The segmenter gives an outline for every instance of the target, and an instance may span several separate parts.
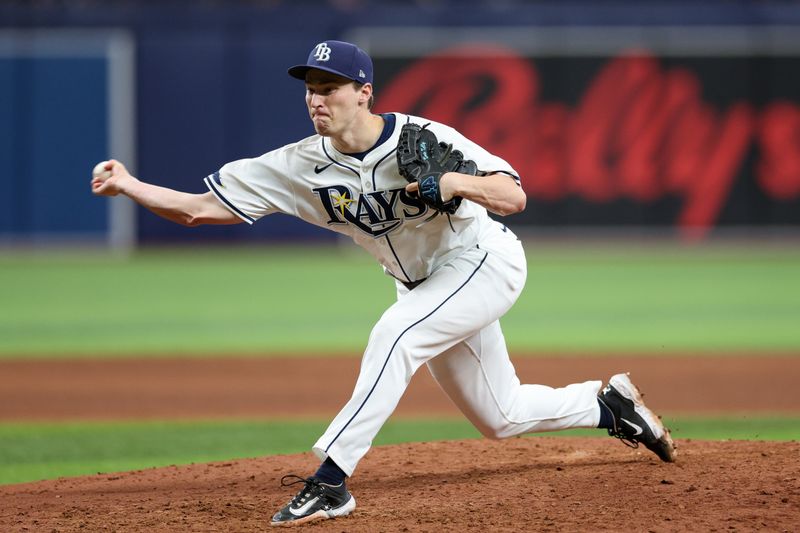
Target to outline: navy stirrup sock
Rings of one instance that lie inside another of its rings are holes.
[[[329,456],[320,466],[318,470],[313,477],[324,483],[332,485],[339,485],[345,481],[346,475]]]
[[[609,407],[602,402],[598,397],[598,403],[600,407],[600,420],[598,424],[598,428],[609,429],[614,429],[614,416],[611,411]]]

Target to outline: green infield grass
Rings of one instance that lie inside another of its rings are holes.
[[[0,253],[0,357],[54,357],[136,355],[178,355],[195,356],[229,354],[344,353],[360,354],[371,328],[394,297],[393,283],[366,254],[347,245],[335,247],[287,247],[144,249],[125,259],[100,251]],[[526,290],[502,322],[510,348],[518,353],[605,352],[675,353],[688,350],[721,353],[762,351],[800,353],[800,250],[790,247],[641,245],[559,246],[531,243],[526,246],[529,268]]]
[[[328,421],[245,421],[69,423],[0,423],[0,485],[61,477],[116,472],[171,465],[208,462],[260,456],[306,452],[326,427]],[[678,439],[800,440],[800,417],[759,417],[742,415],[719,418],[666,417],[665,421]],[[382,445],[405,442],[478,438],[479,434],[469,423],[461,419],[429,420],[391,419],[383,428],[373,444]],[[603,436],[602,430],[571,430],[562,432],[541,434],[529,438],[543,438],[568,435]]]

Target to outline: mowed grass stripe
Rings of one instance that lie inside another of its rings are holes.
[[[348,247],[299,248],[265,247],[247,249],[146,249],[125,260],[97,252],[0,255],[0,357],[59,357],[181,353],[191,355],[235,353],[361,353],[372,326],[395,298],[393,283],[366,254]],[[656,246],[558,247],[528,244],[528,277],[526,290],[502,322],[510,349],[521,353],[571,351],[593,352],[626,351],[800,351],[800,251],[790,248]]]
[[[124,471],[154,467],[281,454],[306,452],[327,425],[327,421],[240,420],[234,421],[176,422],[52,423],[0,423],[0,485],[60,477]],[[718,418],[666,417],[665,421],[678,439],[800,440],[800,417],[739,415]],[[375,446],[406,442],[479,438],[478,432],[464,419],[424,420],[397,419],[388,421],[375,440]],[[604,430],[572,430],[538,435],[531,438],[541,438],[553,435],[602,436]],[[309,455],[309,464],[312,468],[315,460]]]

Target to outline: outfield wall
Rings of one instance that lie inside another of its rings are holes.
[[[284,74],[287,66],[303,60],[311,46],[323,38],[352,38],[376,57],[377,111],[396,110],[420,113],[447,122],[509,160],[520,171],[529,200],[528,211],[507,220],[512,228],[527,232],[604,228],[706,237],[730,230],[796,231],[800,224],[800,11],[798,4],[707,2],[702,7],[682,2],[550,3],[470,3],[469,9],[456,9],[447,2],[429,6],[364,2],[351,10],[316,2],[262,6],[239,2],[195,3],[177,1],[146,6],[121,2],[0,6],[0,29],[11,32],[0,67],[0,184],[5,192],[0,217],[0,238],[14,242],[44,236],[101,235],[130,240],[131,230],[140,242],[283,239],[332,239],[333,235],[278,215],[253,226],[184,229],[147,214],[112,210],[88,193],[88,174],[97,158],[122,158],[145,180],[190,191],[203,191],[202,178],[230,160],[253,156],[312,133],[302,102],[302,85]],[[26,65],[19,35],[32,30],[42,34],[55,29],[82,33],[94,30],[121,32],[130,39],[134,65],[128,84],[131,135],[125,148],[113,142],[109,118],[119,108],[103,104],[114,95],[106,77],[70,66]]]

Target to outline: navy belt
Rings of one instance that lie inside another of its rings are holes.
[[[423,278],[423,279],[415,281],[407,282],[401,281],[404,285],[409,291],[412,290],[427,280],[427,278]]]

